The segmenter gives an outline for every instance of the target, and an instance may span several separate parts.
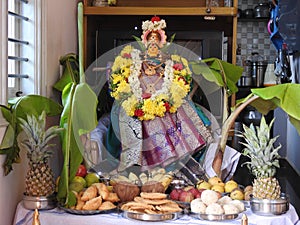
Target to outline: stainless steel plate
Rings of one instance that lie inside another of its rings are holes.
[[[239,215],[240,214],[223,214],[219,215],[209,214],[193,214],[193,217],[195,217],[199,219],[213,221],[217,221],[232,220],[236,219]]]
[[[78,210],[67,208],[60,206],[58,207],[68,213],[72,214],[81,215],[89,215],[102,214],[106,213],[104,214],[111,213],[117,211],[117,209],[105,210]]]
[[[127,211],[123,211],[123,215],[125,218],[138,220],[145,221],[160,221],[171,220],[175,220],[179,218],[180,212],[173,213],[159,214],[152,214],[140,213]]]

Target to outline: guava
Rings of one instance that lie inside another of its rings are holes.
[[[99,176],[95,173],[89,173],[84,177],[86,178],[84,178],[87,184],[87,187],[91,186],[93,183],[98,183],[99,181]]]
[[[71,182],[69,186],[69,189],[70,191],[74,191],[78,193],[84,189],[84,187],[82,183],[78,182]]]
[[[84,178],[80,176],[75,176],[72,181],[71,183],[76,182],[74,183],[78,182],[83,184],[83,187],[87,187],[87,183],[85,179],[86,178]]]

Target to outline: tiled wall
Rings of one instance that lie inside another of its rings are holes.
[[[269,34],[267,30],[267,26],[268,20],[264,21],[239,21],[237,29],[237,43],[240,48],[240,51],[237,51],[237,64],[242,65],[242,62],[250,58],[252,52],[258,52],[266,60],[271,63],[273,63],[277,55],[277,51],[270,40]],[[238,4],[238,8],[242,10],[250,8],[254,9],[255,6],[262,1],[258,0],[239,0]]]

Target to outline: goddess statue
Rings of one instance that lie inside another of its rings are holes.
[[[189,67],[187,59],[175,54],[167,54],[161,50],[167,45],[165,30],[166,22],[158,17],[154,17],[150,20],[144,21],[142,26],[143,32],[141,37],[141,41],[144,46],[145,51],[139,50],[130,45],[125,46],[120,53],[115,59],[111,69],[112,71],[109,82],[112,96],[117,104],[114,104],[111,114],[111,121],[114,132],[120,141],[121,146],[120,149],[118,170],[122,171],[132,166],[137,166],[143,171],[148,170],[157,166],[165,167],[187,156],[203,150],[212,140],[212,135],[199,116],[193,102],[187,97],[190,91],[192,79],[192,73]]]

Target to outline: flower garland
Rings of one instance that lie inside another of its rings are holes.
[[[188,66],[188,60],[177,55],[171,55],[171,59],[166,61],[163,76],[163,83],[161,89],[152,94],[147,93],[143,93],[139,78],[142,66],[142,61],[140,57],[140,51],[130,46],[126,46],[116,58],[112,67],[112,72],[110,82],[111,96],[120,102],[128,116],[136,117],[140,120],[153,120],[156,116],[163,117],[167,112],[171,113],[175,113],[182,104],[186,96],[190,90],[191,72]]]

